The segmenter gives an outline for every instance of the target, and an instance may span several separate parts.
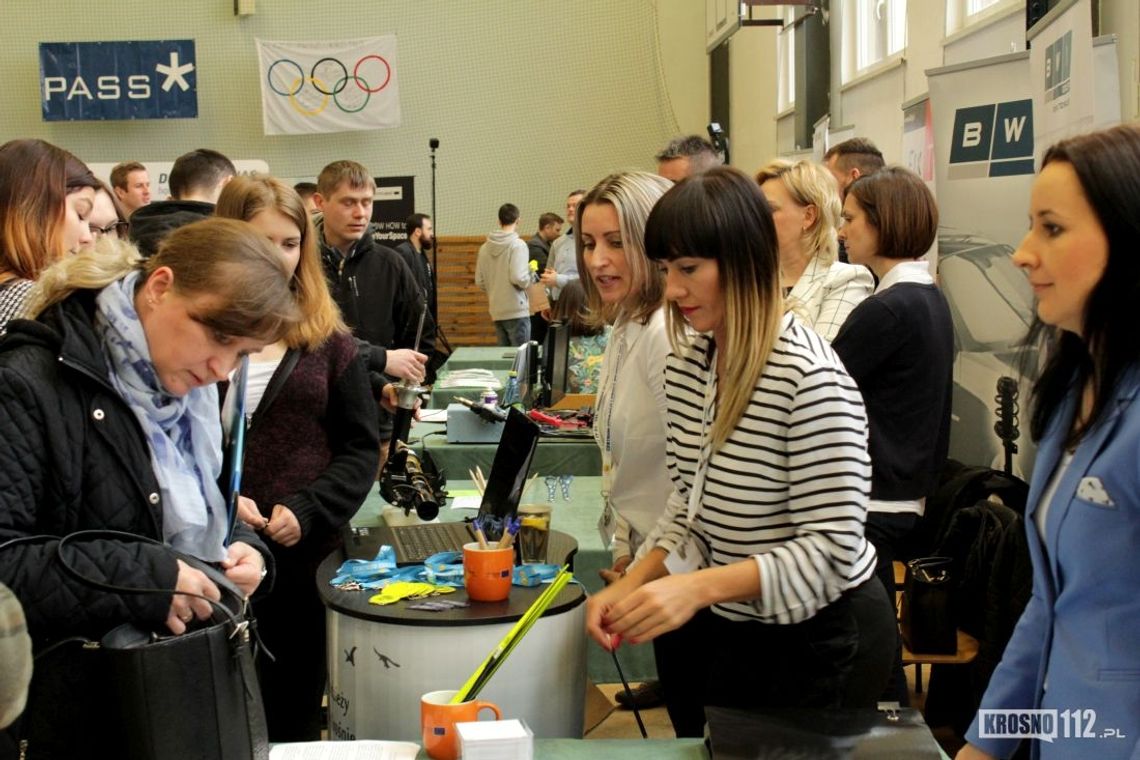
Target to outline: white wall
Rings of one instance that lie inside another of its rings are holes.
[[[234,158],[267,160],[272,173],[286,177],[310,177],[329,161],[352,157],[379,175],[415,175],[418,207],[430,210],[429,136],[442,140],[438,156],[438,228],[445,234],[481,234],[492,228],[496,207],[509,200],[523,209],[523,229],[532,231],[541,212],[562,210],[567,190],[592,184],[616,169],[654,167],[653,154],[680,131],[703,131],[708,105],[703,5],[692,0],[580,0],[571,4],[549,0],[390,0],[355,3],[314,3],[309,0],[260,0],[252,17],[234,17],[232,0],[192,0],[188,2],[57,0],[4,0],[0,5],[0,69],[6,73],[0,139],[22,136],[47,138],[90,162],[168,161],[196,147],[213,147]],[[266,137],[262,131],[255,39],[284,40],[341,39],[383,34],[396,34],[403,123],[399,128],[327,135]],[[39,99],[38,42],[195,39],[199,109],[198,119],[112,122],[42,122]]]
[[[997,14],[980,25],[945,38],[944,0],[910,0],[907,24],[907,45],[900,64],[846,86],[841,82],[842,20],[842,3],[850,0],[831,0],[830,29],[832,73],[830,114],[832,127],[853,125],[857,135],[870,138],[880,147],[888,161],[900,161],[901,103],[927,92],[925,70],[1025,50],[1024,7]],[[1100,3],[1100,34],[1117,34],[1123,119],[1140,118],[1140,3],[1136,0],[1094,0]],[[767,116],[759,106],[752,109],[750,119],[775,121],[777,152],[784,154],[811,147],[794,145],[793,115],[776,120],[776,97],[774,91],[766,104]],[[774,43],[768,58],[775,60]]]

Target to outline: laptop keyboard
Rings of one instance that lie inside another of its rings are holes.
[[[472,539],[465,523],[444,523],[436,524],[401,526],[393,532],[399,545],[401,562],[421,563],[429,557],[440,552],[460,551],[463,544]]]

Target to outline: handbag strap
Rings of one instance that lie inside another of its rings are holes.
[[[144,536],[121,531],[107,530],[87,530],[74,532],[58,540],[56,555],[63,570],[73,579],[90,587],[118,594],[140,594],[183,595],[205,600],[233,626],[235,635],[249,624],[223,603],[201,594],[173,589],[129,587],[106,583],[86,576],[66,560],[64,547],[74,541],[100,538],[155,545],[199,570],[207,571],[211,580],[224,593],[228,593],[240,600],[240,608],[244,613],[246,601],[233,584],[197,559],[177,551],[157,540]]]

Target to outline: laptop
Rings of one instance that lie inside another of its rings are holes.
[[[516,515],[525,482],[529,474],[539,436],[539,427],[517,408],[511,408],[494,458],[478,513],[488,541],[498,541],[508,520]],[[428,556],[445,551],[461,551],[464,544],[476,540],[471,522],[461,521],[380,528],[383,542],[394,546],[398,566],[421,564]]]

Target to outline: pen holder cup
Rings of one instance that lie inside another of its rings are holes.
[[[455,727],[456,723],[476,721],[480,712],[485,709],[492,710],[496,720],[501,720],[501,712],[498,706],[490,702],[474,700],[452,705],[451,700],[457,692],[453,690],[442,690],[425,693],[421,698],[421,736],[424,748],[433,760],[458,760],[460,747],[458,737]]]
[[[480,549],[479,543],[470,543],[463,546],[464,585],[469,598],[474,601],[493,602],[506,600],[510,593],[515,551],[513,547]]]

